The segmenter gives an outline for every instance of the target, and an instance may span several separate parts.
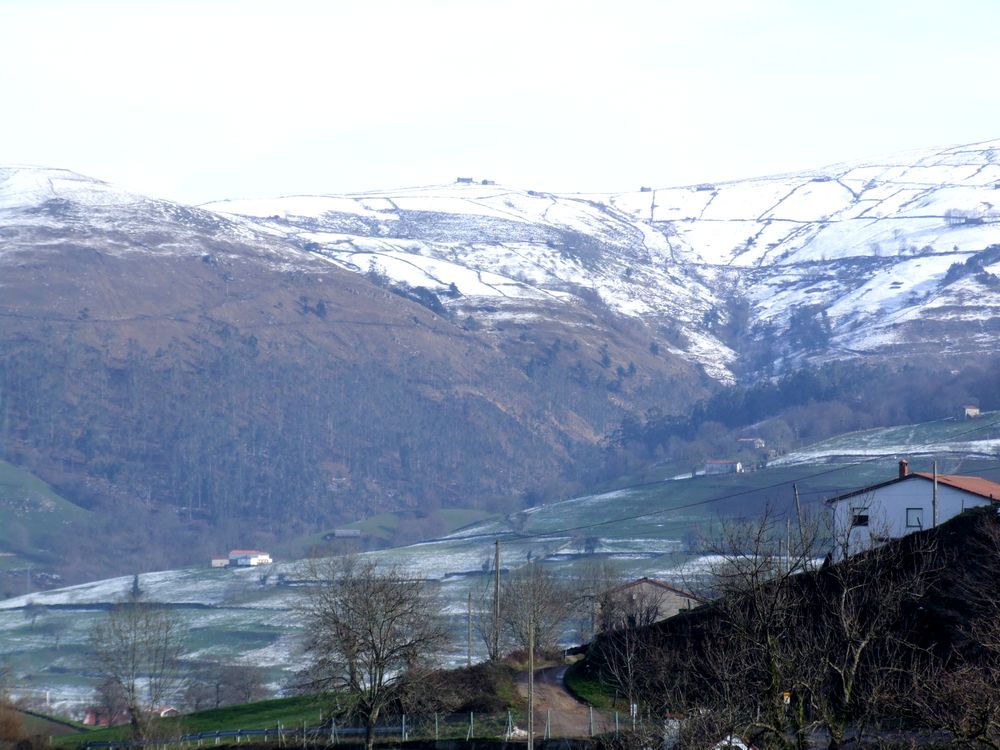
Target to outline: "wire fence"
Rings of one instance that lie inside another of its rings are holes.
[[[88,748],[166,747],[176,745],[196,747],[250,743],[303,747],[330,747],[340,743],[355,744],[366,736],[366,728],[329,721],[316,726],[301,725],[207,731],[148,739],[122,739],[85,742],[82,746]],[[522,741],[528,739],[529,729],[527,711],[512,711],[496,714],[442,714],[395,717],[375,727],[374,732],[379,743],[394,742],[491,739]],[[534,716],[533,735],[536,740],[561,739],[575,739],[637,731],[659,735],[668,732],[669,725],[632,714],[616,712],[605,712],[586,707],[570,711],[536,711]]]

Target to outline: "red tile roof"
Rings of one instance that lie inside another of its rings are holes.
[[[995,501],[1000,503],[1000,484],[978,477],[959,475],[950,475],[938,474],[938,483],[966,492]],[[933,474],[928,472],[911,472],[904,475],[876,484],[843,493],[827,499],[828,504],[836,503],[846,499],[866,494],[893,484],[918,478],[925,480],[933,480]]]
[[[948,475],[938,474],[938,483],[1000,502],[1000,484],[978,477],[959,475]],[[914,475],[933,481],[933,474],[925,472],[914,472]]]

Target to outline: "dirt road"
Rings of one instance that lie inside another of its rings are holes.
[[[535,670],[534,691],[535,734],[539,737],[544,736],[547,720],[549,724],[550,736],[558,737],[589,736],[591,732],[591,712],[589,706],[579,701],[566,689],[564,681],[566,665]],[[598,733],[614,730],[614,719],[595,709],[593,713],[593,732]],[[518,688],[522,695],[528,697],[528,678],[526,673],[519,678]]]

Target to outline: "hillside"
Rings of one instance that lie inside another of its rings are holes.
[[[621,314],[661,324],[668,345],[724,383],[744,372],[779,367],[808,358],[987,352],[996,335],[995,289],[998,252],[984,250],[1000,242],[1000,140],[939,150],[899,154],[871,162],[838,165],[800,174],[614,194],[556,195],[461,179],[458,184],[339,196],[304,196],[252,201],[223,201],[206,206],[258,229],[291,239],[350,270],[381,272],[394,281],[441,292],[452,287],[462,295],[456,306],[490,316],[509,317],[509,307],[545,318],[545,303],[571,303],[583,290]]]
[[[715,597],[710,603],[656,623],[603,633],[590,644],[585,672],[640,698],[653,708],[683,716],[681,733],[717,733],[721,725],[754,742],[800,742],[814,736],[829,737],[832,748],[884,737],[905,728],[908,742],[948,741],[969,746],[990,743],[1000,730],[996,709],[997,551],[1000,540],[1000,522],[993,507],[970,509],[933,528],[891,540],[835,562],[829,557],[820,564],[808,523],[781,548],[785,531],[778,519],[754,519],[723,542],[714,569]]]
[[[68,532],[77,533],[89,523],[89,513],[61,497],[36,476],[0,460],[0,550],[0,596],[7,592],[18,592],[58,584],[60,577],[47,572],[63,562],[64,556],[60,547]]]
[[[822,508],[822,499],[897,475],[897,436],[874,432],[864,438],[867,453],[863,458],[822,456],[822,463],[801,462],[740,474],[678,478],[650,477],[627,486],[570,498],[518,512],[480,520],[444,536],[408,546],[363,553],[435,584],[454,629],[451,663],[464,661],[467,596],[471,590],[476,606],[493,581],[488,572],[496,538],[501,540],[501,568],[512,571],[533,559],[554,574],[577,583],[592,574],[595,563],[611,565],[623,579],[649,576],[688,586],[699,581],[714,559],[704,542],[717,536],[723,519],[755,517],[767,506],[794,518],[794,482],[805,508]],[[210,569],[206,558],[196,567],[141,574],[139,583],[145,597],[170,607],[186,629],[185,662],[196,666],[214,662],[259,666],[273,689],[287,682],[295,667],[299,633],[297,619],[289,616],[300,590],[286,583],[301,578],[301,565],[283,558],[266,569]],[[132,587],[131,575],[0,600],[0,635],[5,645],[5,660],[25,692],[51,690],[54,700],[70,709],[86,701],[93,686],[85,656],[85,640],[93,621]],[[981,475],[996,480],[1000,471],[994,458],[984,456],[993,439],[988,433],[998,414],[984,416],[983,430],[962,434],[961,445],[954,445],[955,421],[938,422],[904,428],[913,441],[939,456],[939,471]],[[562,640],[565,646],[577,645],[590,612],[566,624]],[[930,470],[930,459],[910,457],[914,471]],[[337,542],[316,551],[338,552]],[[477,637],[473,646],[479,654],[484,650]]]
[[[644,325],[576,306],[544,326],[511,321],[503,330],[484,330],[342,269],[319,255],[206,211],[124,193],[103,183],[59,170],[17,168],[0,171],[0,455],[39,476],[105,524],[73,543],[84,547],[71,574],[171,567],[228,546],[258,544],[389,510],[461,505],[494,507],[559,482],[578,482],[584,457],[625,413],[639,413],[673,393],[678,407],[706,391],[702,376],[680,357],[649,352],[650,334]]]
[[[998,342],[995,309],[1000,233],[995,204],[1000,175],[1000,142],[987,142],[792,175],[613,194],[557,195],[463,179],[454,184],[338,196],[305,196],[184,206],[135,194],[62,169],[0,167],[0,458],[48,483],[58,495],[91,513],[88,533],[65,536],[76,562],[55,571],[76,578],[184,565],[227,546],[268,545],[381,513],[461,508],[511,511],[583,490],[653,458],[697,465],[723,447],[730,436],[704,436],[691,414],[734,430],[767,423],[771,445],[782,450],[847,429],[937,418],[953,413],[958,398],[1000,407],[987,375]],[[824,370],[858,368],[824,384],[822,418],[804,427],[814,410],[802,394],[788,415],[796,380],[753,410],[730,410],[740,389],[767,388],[769,375],[792,377],[807,365]],[[905,396],[896,372],[918,393],[934,393],[951,377],[946,402]],[[628,441],[634,425],[643,425],[641,451]]]

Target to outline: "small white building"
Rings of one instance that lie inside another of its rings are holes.
[[[707,475],[714,475],[736,473],[744,473],[744,467],[740,461],[726,460],[709,460],[705,462],[704,473]]]
[[[979,407],[975,405],[968,404],[963,406],[963,416],[966,418],[975,418],[981,415]]]
[[[249,567],[270,564],[274,562],[267,552],[256,550],[241,550],[231,550],[228,557],[229,565],[236,567]]]
[[[228,567],[230,563],[229,556],[213,556],[211,559],[211,568],[219,568]]]
[[[898,477],[882,483],[863,488],[828,499],[833,512],[833,522],[837,556],[841,557],[867,548],[873,545],[941,524],[968,509],[1000,502],[1000,484],[979,477],[958,475],[935,475],[925,472],[910,472],[908,462],[900,460]]]

